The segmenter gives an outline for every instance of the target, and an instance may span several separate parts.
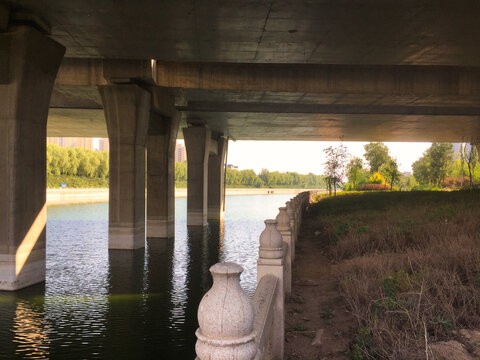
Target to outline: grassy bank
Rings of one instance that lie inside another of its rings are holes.
[[[71,176],[67,175],[57,175],[47,174],[47,188],[60,188],[62,184],[66,184],[68,188],[108,188],[109,184],[108,182],[108,178],[103,179],[96,177]]]
[[[317,229],[326,241],[325,253],[334,266],[338,287],[350,311],[355,317],[357,330],[348,352],[350,359],[425,359],[430,344],[457,338],[457,329],[480,329],[480,192],[399,192],[354,194],[322,199],[309,210],[316,218]]]

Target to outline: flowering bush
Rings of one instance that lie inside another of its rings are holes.
[[[389,190],[389,186],[383,184],[379,184],[374,183],[370,184],[362,184],[357,186],[356,189],[358,191],[380,191]]]

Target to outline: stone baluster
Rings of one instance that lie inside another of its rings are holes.
[[[295,218],[295,214],[292,202],[291,201],[287,201],[286,204],[286,211],[290,219],[290,226],[292,234],[292,246],[294,246],[296,245],[297,235]]]
[[[295,250],[294,245],[292,242],[292,236],[290,226],[290,219],[286,211],[286,207],[280,207],[279,212],[276,218],[277,224],[277,229],[281,234],[285,251],[284,264],[285,267],[284,278],[285,294],[291,294],[292,278],[292,265],[294,257]]]
[[[209,268],[213,278],[213,286],[205,295],[201,301],[198,310],[198,317],[199,327],[196,332],[197,339],[196,348],[197,359],[202,360],[253,360],[257,351],[255,342],[254,321],[255,313],[251,302],[240,286],[240,275],[243,271],[242,267],[234,263],[218,263]]]
[[[275,296],[275,302],[273,315],[272,336],[271,340],[272,358],[277,359],[283,359],[284,345],[284,308],[285,299],[284,286],[284,253],[282,236],[276,226],[278,221],[274,220],[265,220],[266,227],[260,236],[259,258],[257,262],[257,283],[259,283],[262,277],[266,275],[272,275],[278,278],[278,284]]]

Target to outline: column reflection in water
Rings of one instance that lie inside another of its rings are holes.
[[[107,203],[60,206],[52,206],[48,208],[47,231],[47,266],[44,307],[45,329],[48,334],[50,358],[72,358],[73,354],[79,358],[103,358],[104,354],[103,338],[108,331],[105,318],[108,307],[108,271],[107,214]]]
[[[106,317],[108,332],[105,338],[105,348],[106,358],[128,358],[128,356],[142,358],[143,350],[142,336],[144,332],[144,285],[143,281],[145,257],[145,248],[135,250],[108,250],[109,262],[109,284],[108,309]]]
[[[190,348],[194,357],[195,332],[198,327],[197,316],[197,312],[199,303],[204,294],[208,291],[212,284],[212,279],[209,270],[211,266],[219,261],[221,254],[221,249],[223,242],[223,222],[215,221],[209,221],[206,227],[188,227],[187,234],[189,260],[186,277],[187,297],[187,302],[185,308],[185,317],[187,320],[184,325],[185,337],[191,345]],[[222,234],[222,239],[219,235]]]

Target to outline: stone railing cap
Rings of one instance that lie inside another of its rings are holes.
[[[266,224],[277,224],[277,220],[275,219],[268,219],[263,222]]]
[[[213,265],[209,269],[211,273],[222,274],[240,274],[244,271],[243,267],[235,263],[231,262],[224,262],[222,263],[218,263]]]

